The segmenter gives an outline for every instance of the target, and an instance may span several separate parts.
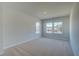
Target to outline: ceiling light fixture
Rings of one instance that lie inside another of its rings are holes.
[[[44,10],[43,14],[47,14],[46,10],[45,12]]]

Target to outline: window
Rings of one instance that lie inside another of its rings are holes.
[[[37,34],[40,33],[40,23],[38,22],[36,22],[36,32]]]
[[[51,23],[53,22],[50,22],[46,23],[46,33],[51,33],[62,34],[63,32],[63,22],[57,22]]]
[[[46,33],[52,33],[52,28],[53,24],[51,23],[46,23]]]
[[[63,33],[62,29],[63,30],[62,28],[63,22],[54,22],[54,33],[61,34]]]

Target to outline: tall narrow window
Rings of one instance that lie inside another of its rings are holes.
[[[51,23],[46,23],[46,33],[52,33],[53,27],[52,29],[53,24]]]
[[[40,33],[40,23],[38,22],[36,22],[36,32],[37,34]]]
[[[54,33],[61,34],[63,33],[63,22],[54,22]]]

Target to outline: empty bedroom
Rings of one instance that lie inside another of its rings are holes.
[[[3,56],[79,56],[79,30],[79,22],[79,3],[77,2],[0,2],[0,55]]]

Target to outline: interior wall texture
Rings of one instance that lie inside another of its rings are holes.
[[[2,54],[3,50],[3,12],[2,3],[0,3],[0,54]]]
[[[40,22],[42,22],[42,29],[43,27],[42,32],[42,36],[45,37],[52,39],[65,40],[69,40],[70,39],[69,36],[69,31],[70,33],[69,28],[69,15],[65,16],[59,17],[54,18],[46,19],[44,19]],[[63,28],[62,26],[63,32],[62,34],[50,33],[51,34],[47,33],[46,32],[46,25],[45,24],[49,22],[53,22],[51,23],[58,22],[63,22]]]
[[[72,48],[73,49],[74,55],[78,55],[79,57],[79,3],[75,3],[73,8],[72,9],[71,15],[70,18],[70,40]]]
[[[5,36],[4,41],[4,48],[10,47],[17,44],[25,41],[26,42],[30,40],[35,39],[39,37],[40,37],[41,34],[39,33],[37,34],[35,33],[36,29],[36,22],[40,22],[38,18],[32,16],[25,13],[21,12],[17,10],[15,9],[17,8],[11,9],[11,8],[16,6],[14,5],[9,5],[11,4],[8,5],[4,3],[3,7],[4,11],[4,21],[5,25],[4,26],[5,28],[4,33],[5,31],[4,36],[5,34],[4,38]]]

